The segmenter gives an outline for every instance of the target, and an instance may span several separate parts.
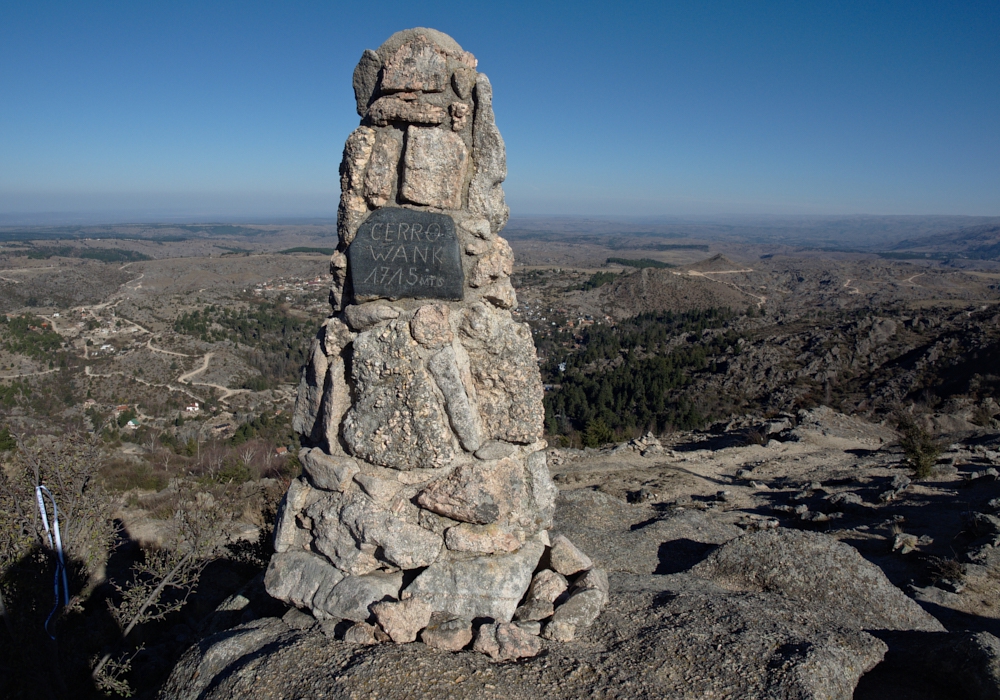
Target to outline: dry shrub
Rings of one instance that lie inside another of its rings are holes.
[[[930,434],[915,423],[910,415],[904,413],[899,413],[897,419],[897,429],[900,434],[900,445],[904,452],[906,462],[913,472],[915,478],[924,479],[931,476],[935,464],[943,449],[939,441],[934,439]]]
[[[99,472],[103,487],[110,492],[124,492],[138,489],[144,491],[158,491],[166,487],[171,475],[170,471],[161,464],[117,458],[109,460],[103,464]]]

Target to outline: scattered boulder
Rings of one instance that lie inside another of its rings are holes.
[[[453,616],[443,613],[433,613],[426,627],[420,633],[421,640],[430,647],[446,651],[460,651],[469,645],[473,638],[472,624],[471,620]]]
[[[557,535],[552,540],[552,545],[549,555],[550,564],[555,571],[565,576],[572,575],[584,570],[589,569],[593,566],[593,562],[577,548],[563,535]]]
[[[515,624],[507,623],[483,624],[477,631],[473,649],[487,655],[495,661],[507,661],[536,656],[541,651],[541,642],[538,637],[531,634]]]
[[[373,605],[372,610],[380,626],[389,636],[393,641],[400,644],[414,641],[420,631],[427,627],[430,621],[432,609],[429,604],[418,598],[412,598],[397,602],[384,602]]]
[[[691,569],[691,574],[713,581],[731,590],[779,593],[791,599],[805,601],[829,615],[832,623],[856,629],[943,631],[943,626],[889,581],[878,567],[868,562],[852,547],[826,535],[782,528],[748,533],[725,544]]]

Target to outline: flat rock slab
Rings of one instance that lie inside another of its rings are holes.
[[[362,222],[347,252],[349,270],[356,300],[363,301],[378,299],[427,298],[463,300],[464,278],[459,244],[453,219],[447,215],[395,207],[385,207],[374,212]]]
[[[314,630],[284,634],[269,627],[264,639],[248,638],[245,653],[239,653],[240,627],[195,645],[181,659],[159,697],[163,700],[312,697],[449,698],[458,697],[488,700],[535,700],[543,689],[546,698],[625,697],[637,699],[699,697],[779,698],[783,700],[850,699],[859,677],[882,659],[887,645],[865,632],[830,626],[798,602],[768,593],[734,593],[687,575],[642,576],[612,575],[611,603],[592,626],[571,644],[541,640],[542,655],[514,664],[496,664],[478,653],[445,654],[421,644],[361,646],[331,640]]]
[[[629,504],[613,496],[587,489],[560,492],[557,502],[554,529],[567,537],[593,560],[595,565],[607,570],[641,574],[681,572],[691,567],[719,545],[743,534],[743,530],[714,516],[692,510],[681,510],[664,514],[644,505]]]
[[[456,561],[440,561],[431,565],[405,589],[404,598],[411,596],[418,597],[429,602],[433,610],[468,619],[487,617],[503,622],[510,622],[519,601],[524,595],[531,581],[533,572],[543,551],[543,545],[535,540],[522,545],[520,550],[512,554],[477,557]]]
[[[827,535],[783,528],[746,534],[725,544],[690,570],[692,574],[708,579],[733,590],[777,592],[792,599],[808,603],[828,612],[832,622],[862,629],[945,631],[941,624],[888,580],[882,570],[864,559],[856,549]]]

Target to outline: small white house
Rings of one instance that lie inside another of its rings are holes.
[[[197,401],[189,405],[184,409],[188,412],[196,412],[200,411],[200,407]]]

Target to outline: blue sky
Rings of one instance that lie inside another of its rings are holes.
[[[923,214],[1000,215],[1000,2],[986,2],[590,2],[210,2],[59,2],[2,0],[0,15],[0,217],[26,213],[84,212],[114,220],[334,215],[338,196],[337,170],[344,138],[357,124],[350,78],[359,56],[399,29],[425,25],[447,32],[476,56],[493,83],[498,124],[508,146],[509,176],[505,187],[513,215],[520,215]]]

